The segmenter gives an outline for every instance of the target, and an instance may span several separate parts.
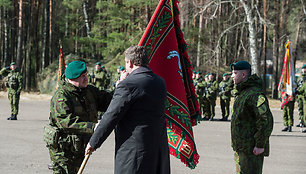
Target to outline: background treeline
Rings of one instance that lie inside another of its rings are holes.
[[[83,58],[90,62],[102,61],[112,72],[119,63],[124,50],[130,45],[138,43],[159,1],[155,0],[0,0],[0,67],[8,66],[11,61],[16,61],[19,66],[24,77],[25,90],[38,90],[38,76],[52,64],[57,64],[61,44],[65,55],[72,54]],[[300,0],[179,0],[181,27],[185,35],[185,39],[189,45],[188,51],[194,69],[205,72],[215,72],[219,76],[224,72],[229,70],[228,65],[237,60],[248,60],[252,63],[254,71],[261,75],[266,73],[266,59],[270,59],[273,63],[273,79],[275,91],[281,71],[285,49],[285,44],[288,39],[292,41],[293,59],[305,59],[306,29],[305,21],[306,17],[305,2]]]

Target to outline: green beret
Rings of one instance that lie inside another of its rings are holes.
[[[205,78],[209,76],[209,73],[205,75]]]
[[[15,64],[17,63],[13,62],[9,65],[11,66],[12,65],[17,65]]]
[[[105,68],[104,64],[103,66],[102,64],[101,68]]]
[[[95,64],[101,66],[101,62],[98,62]]]
[[[74,61],[70,63],[69,63],[65,70],[65,77],[69,79],[73,79],[77,78],[87,71],[87,70],[85,62],[81,61]]]
[[[228,73],[224,73],[223,76],[224,77],[230,75]]]
[[[230,65],[231,70],[245,70],[250,69],[251,71],[251,66],[247,61],[241,60],[243,61],[239,61]]]
[[[302,69],[306,68],[306,64],[305,63],[302,67]]]

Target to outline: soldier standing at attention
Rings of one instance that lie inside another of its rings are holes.
[[[302,74],[298,77],[297,82],[297,98],[298,102],[299,120],[299,125],[298,123],[297,127],[305,127],[305,123],[304,120],[306,119],[305,117],[306,103],[305,92],[306,92],[304,88],[305,88],[306,78],[306,64],[302,66]]]
[[[10,101],[11,109],[11,117],[8,117],[7,120],[17,120],[17,118],[19,107],[20,93],[22,88],[22,84],[23,80],[22,81],[22,76],[19,72],[18,66],[17,66],[15,62],[12,62],[9,68],[5,68],[0,71],[0,75],[6,76],[7,74],[6,85],[8,89],[8,97]]]
[[[210,115],[209,120],[212,121],[213,121],[215,114],[215,108],[216,104],[217,92],[219,88],[218,82],[215,79],[215,74],[211,73],[209,73],[208,78],[209,82],[208,80],[207,88],[208,94],[207,92],[207,97],[209,101]]]
[[[59,87],[51,99],[50,108],[49,124],[57,130],[58,138],[49,144],[47,142],[47,145],[53,165],[53,170],[54,174],[76,174],[84,158],[84,150],[94,130],[97,120],[97,111],[106,111],[106,110],[111,100],[112,95],[95,87],[88,84],[87,68],[84,61],[74,61],[69,64],[65,70],[65,80],[62,80]]]
[[[230,108],[229,110],[230,104],[231,95],[232,85],[231,80],[229,80],[229,76],[230,77],[228,73],[224,73],[223,76],[223,80],[220,82],[219,87],[220,105],[221,105],[222,117],[221,121],[227,121],[230,113]]]
[[[232,147],[235,152],[236,170],[238,174],[262,174],[263,162],[264,156],[269,156],[269,138],[273,129],[273,117],[269,107],[268,101],[262,90],[262,80],[255,74],[251,76],[251,65],[245,61],[239,61],[231,65],[232,75],[234,86],[237,91],[237,95],[235,98],[231,120],[231,135]]]
[[[294,106],[295,100],[294,98],[296,97],[293,97],[293,99],[287,103],[285,105],[282,109],[283,111],[283,123],[285,127],[286,128],[282,129],[283,133],[285,131],[291,132],[292,130],[293,123],[294,121],[293,117],[294,113]],[[286,95],[285,93],[286,97],[288,97],[287,93]]]
[[[95,86],[96,87],[100,90],[104,90],[105,73],[103,70],[100,62],[97,62],[95,66],[95,73],[93,83]]]

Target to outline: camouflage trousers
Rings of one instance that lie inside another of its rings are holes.
[[[210,114],[210,118],[214,118],[215,114],[216,99],[210,99],[209,102],[209,108]]]
[[[230,113],[230,99],[222,99],[220,96],[220,102],[222,114],[222,118],[228,118],[228,117]]]
[[[306,108],[306,103],[305,99],[304,101],[302,97],[298,97],[298,105],[299,117],[299,121],[300,119],[303,124],[304,124],[306,119],[304,113],[305,115],[306,110],[305,112]]]
[[[287,103],[283,108],[283,118],[284,126],[293,126],[293,117],[294,105],[294,101],[291,101]]]
[[[81,140],[70,135],[67,136],[61,137],[60,137],[58,142],[58,146],[57,148],[49,147],[49,151],[51,162],[52,160],[53,168],[53,173],[56,174],[77,174],[78,171],[83,161],[85,152],[85,147],[87,143],[81,141]]]
[[[208,116],[210,108],[209,107],[209,101],[205,99],[199,99],[199,101],[201,113],[203,115],[203,119],[205,116]]]
[[[263,154],[256,156],[252,154],[248,154],[241,152],[236,152],[235,151],[234,156],[236,167],[236,174],[262,174],[262,171],[264,158]]]
[[[8,92],[8,99],[10,100],[11,110],[11,114],[14,115],[18,115],[19,107],[20,93],[15,91],[16,90],[9,89]]]

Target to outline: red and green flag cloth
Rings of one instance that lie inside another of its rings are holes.
[[[201,120],[199,106],[192,81],[192,69],[187,50],[187,45],[184,39],[184,36],[180,28],[179,11],[177,4],[178,0],[161,0],[154,13],[139,44],[141,46],[145,46],[149,57],[149,66],[153,72],[162,77],[165,81],[167,89],[166,115],[168,139],[170,154],[178,158],[189,167],[192,169],[196,167],[199,159],[194,138],[192,126],[196,125]]]
[[[291,42],[289,40],[286,45],[286,51],[284,59],[283,67],[281,76],[279,81],[278,90],[282,95],[282,101],[281,108],[283,108],[286,104],[294,99],[295,87],[296,87],[295,80],[295,72],[293,60],[291,53],[290,46]]]

